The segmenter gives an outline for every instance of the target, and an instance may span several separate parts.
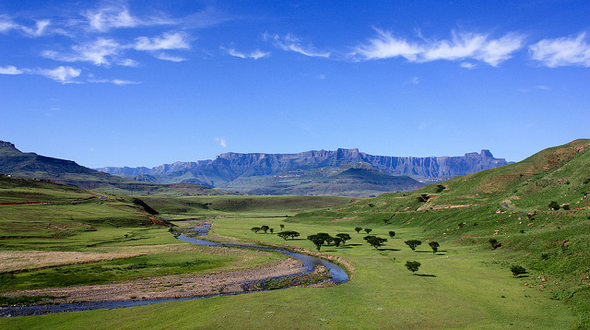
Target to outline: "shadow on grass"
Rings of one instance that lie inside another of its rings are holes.
[[[436,275],[430,274],[416,274],[418,273],[414,274],[415,276],[426,277],[437,277]]]
[[[401,251],[400,249],[386,248],[380,248],[376,250],[383,251]]]
[[[364,244],[359,243],[349,243],[345,245],[350,246],[360,246]]]

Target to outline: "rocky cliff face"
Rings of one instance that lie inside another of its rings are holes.
[[[421,181],[441,181],[446,179],[508,164],[507,160],[494,158],[488,150],[483,150],[479,153],[468,153],[463,156],[451,157],[399,157],[371,155],[361,152],[357,149],[338,149],[334,151],[321,150],[317,151],[310,151],[294,154],[275,154],[255,153],[243,154],[230,152],[219,155],[215,160],[207,160],[195,162],[178,162],[153,168],[104,168],[99,170],[112,174],[131,176],[147,175],[153,180],[158,180],[162,182],[196,182],[215,187],[224,185],[240,177],[271,175],[294,170],[306,170],[327,167],[338,167],[342,165],[362,162],[391,175],[406,175]]]

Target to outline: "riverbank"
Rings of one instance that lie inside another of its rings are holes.
[[[256,282],[270,278],[300,274],[303,270],[303,262],[292,258],[287,258],[276,264],[250,269],[219,273],[189,276],[167,276],[143,279],[120,283],[97,285],[87,285],[71,287],[17,291],[0,295],[4,297],[53,297],[39,301],[40,304],[47,303],[61,304],[65,303],[111,301],[142,300],[149,300],[173,298],[198,297],[226,293],[238,293],[248,291],[242,285],[248,282]]]

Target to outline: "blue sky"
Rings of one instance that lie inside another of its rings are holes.
[[[371,1],[48,1],[0,1],[0,140],[14,142],[20,150],[73,160],[88,167],[117,166],[155,166],[171,162],[210,159],[224,152],[296,153],[309,150],[355,148],[370,154],[394,156],[453,156],[488,148],[496,156],[517,162],[544,148],[590,137],[590,1],[547,1]]]

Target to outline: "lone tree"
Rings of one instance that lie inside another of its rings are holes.
[[[368,234],[373,230],[370,228],[366,228],[363,230],[367,233],[365,234]]]
[[[560,209],[560,205],[556,201],[552,201],[551,203],[550,201],[549,208],[553,210],[558,210]]]
[[[346,241],[351,239],[350,235],[346,233],[338,233],[340,234],[336,234],[336,237],[341,239],[343,244],[346,244]]]
[[[526,274],[527,272],[525,268],[519,265],[513,265],[509,267],[514,277],[518,277],[523,274]]]
[[[257,233],[262,230],[261,227],[252,227],[251,230],[255,233]]]
[[[270,228],[269,226],[265,225],[264,225],[260,227],[263,232],[264,230],[264,233],[268,233],[267,232]]]
[[[439,193],[445,190],[447,188],[443,185],[439,184],[436,187],[436,193]]]
[[[415,198],[420,202],[425,203],[429,200],[430,196],[427,194],[422,194],[419,196]]]
[[[282,232],[285,226],[284,224],[280,224],[280,228]]]
[[[416,247],[422,244],[423,243],[419,240],[418,240],[412,239],[414,240],[410,240],[403,242],[410,247],[412,251],[415,251]]]
[[[300,233],[296,231],[283,231],[279,233],[276,235],[286,240],[289,238],[294,239],[295,237],[299,237],[300,235]]]
[[[440,244],[438,242],[434,241],[428,243],[432,250],[433,250],[433,254],[436,254],[437,253],[440,246]]]
[[[413,275],[418,271],[420,266],[421,266],[421,263],[417,261],[406,261],[405,266],[408,270],[412,272]]]
[[[357,233],[361,233],[360,232],[362,229],[362,227],[355,227],[354,229]]]
[[[501,242],[500,244],[497,240],[498,239],[492,238],[488,240],[490,241],[489,242],[492,248],[492,249],[496,249],[501,246]]]
[[[320,251],[321,246],[325,243],[324,239],[316,234],[317,235],[310,235],[306,238],[309,240],[315,245],[318,251]]]
[[[377,249],[383,245],[387,240],[388,239],[378,237],[371,235],[365,237],[364,238],[367,242],[369,244],[376,249]]]
[[[395,231],[389,231],[388,233],[391,238],[395,237],[395,233],[396,235]]]

